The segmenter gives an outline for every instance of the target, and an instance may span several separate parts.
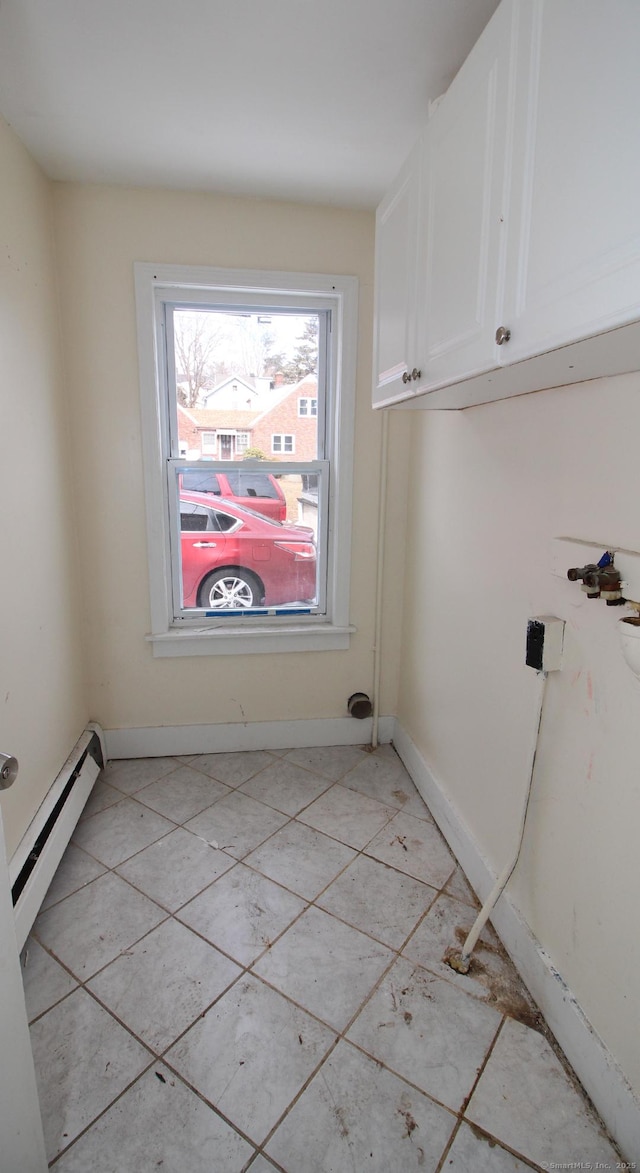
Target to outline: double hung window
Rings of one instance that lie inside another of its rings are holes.
[[[357,286],[354,278],[136,265],[139,344],[153,650],[156,655],[346,648],[351,629],[348,617]],[[309,339],[317,339],[317,350],[310,354]]]

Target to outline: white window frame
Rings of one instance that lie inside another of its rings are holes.
[[[295,455],[295,435],[290,433],[280,433],[276,434],[272,434],[271,441],[271,450],[272,454],[286,456],[291,456]],[[287,449],[284,443],[286,439],[291,439],[291,448]],[[276,446],[276,440],[280,440],[282,445],[279,449]]]
[[[358,283],[356,277],[224,269],[139,262],[134,265],[137,311],[142,430],[151,614],[151,631],[147,636],[155,656],[177,656],[339,650],[349,648],[350,635],[356,630],[349,622],[349,603],[358,295]],[[323,614],[258,617],[195,617],[192,623],[177,623],[173,616],[170,540],[170,505],[166,472],[168,447],[166,365],[158,358],[164,349],[163,330],[164,304],[188,300],[189,304],[211,304],[212,296],[223,295],[227,304],[245,305],[250,294],[257,305],[283,306],[298,314],[328,309],[331,323],[330,370],[330,413],[326,419],[328,504],[326,597]]]
[[[317,397],[300,397],[298,400],[298,414],[300,418],[317,418]],[[305,410],[302,410],[303,403],[305,406]]]

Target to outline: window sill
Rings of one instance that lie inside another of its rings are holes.
[[[357,629],[351,625],[342,627],[329,624],[313,627],[297,625],[267,629],[240,630],[214,630],[207,628],[172,629],[166,632],[146,636],[147,641],[152,643],[154,657],[183,657],[187,656],[241,654],[348,650],[350,642],[350,637]]]

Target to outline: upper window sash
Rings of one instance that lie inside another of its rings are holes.
[[[173,318],[175,311],[208,308],[219,312],[241,309],[249,314],[264,311],[266,304],[275,311],[297,316],[308,314],[318,317],[318,347],[317,398],[308,402],[316,402],[316,411],[312,413],[317,422],[317,459],[324,459],[333,447],[331,435],[327,435],[327,423],[334,415],[334,393],[337,364],[330,348],[331,320],[332,306],[325,297],[311,301],[306,299],[299,304],[291,305],[291,297],[284,299],[277,295],[271,297],[266,290],[262,303],[251,304],[241,301],[232,301],[225,290],[224,296],[215,296],[216,291],[212,290],[211,296],[193,300],[178,299],[168,290],[157,288],[156,293],[157,332],[164,342],[163,384],[166,396],[167,414],[163,436],[169,456],[180,456],[180,441],[178,433],[175,339]],[[328,368],[333,360],[333,370]]]

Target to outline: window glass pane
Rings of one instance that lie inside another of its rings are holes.
[[[236,309],[182,308],[173,309],[173,351],[175,363],[176,414],[174,452],[190,460],[213,459],[226,462],[246,458],[269,460],[294,456],[300,460],[314,460],[324,455],[318,432],[319,380],[324,377],[320,360],[320,313],[295,313],[269,309],[241,312]],[[280,443],[274,443],[272,437],[282,436]]]
[[[207,470],[186,469],[181,477],[181,488],[205,493],[254,509],[270,519],[297,525],[303,511],[317,515],[317,499],[303,487],[303,474],[278,474],[277,462],[315,460],[324,450],[324,438],[319,432],[325,417],[318,404],[327,373],[324,353],[327,343],[326,311],[294,313],[280,309],[256,311],[173,305],[166,319],[174,346],[168,350],[176,373],[173,394],[172,452],[186,459],[207,462]],[[226,466],[246,459],[265,468],[245,474]]]
[[[196,506],[192,506],[187,501],[181,501],[181,531],[204,531],[211,527],[209,515],[207,511]]]
[[[237,517],[217,510],[214,512],[215,528],[222,532],[227,532],[238,529],[240,528]]]

